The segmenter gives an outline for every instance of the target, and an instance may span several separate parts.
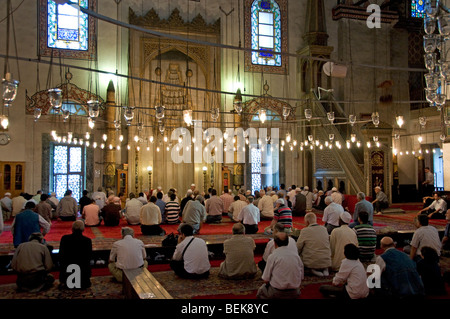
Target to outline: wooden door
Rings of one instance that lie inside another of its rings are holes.
[[[24,185],[25,163],[23,162],[0,162],[0,196],[3,197],[6,192],[11,192],[11,198],[18,196],[20,193],[24,192]]]

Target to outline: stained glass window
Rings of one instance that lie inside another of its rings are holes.
[[[85,51],[88,50],[89,32],[89,26],[88,15],[82,12],[78,9],[70,5],[71,4],[78,5],[83,8],[88,8],[88,0],[69,0],[69,4],[57,4],[51,0],[47,0],[47,46],[50,48],[60,49],[79,50]]]
[[[422,18],[423,18],[426,16],[425,11],[425,6],[424,8],[425,2],[425,0],[412,0],[411,3],[411,17]]]
[[[53,145],[53,155],[52,174],[53,190],[58,198],[62,198],[68,189],[72,190],[74,198],[81,198],[84,187],[84,167],[85,163],[84,158],[84,150],[82,146],[59,145]]]
[[[251,35],[252,49],[258,51],[252,51],[252,55],[251,60],[253,64],[273,66],[282,66],[282,56],[274,53],[277,52],[281,52],[282,48],[281,29],[281,15],[279,5],[273,0],[255,0],[252,5],[251,10]]]
[[[257,147],[252,146],[254,147],[251,147],[251,173],[252,181],[251,179],[252,187],[252,191],[253,195],[256,190],[258,190],[258,191],[262,188],[261,171],[261,150]]]

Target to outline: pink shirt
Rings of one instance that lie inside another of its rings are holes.
[[[84,206],[82,214],[85,220],[85,225],[90,226],[94,226],[98,225],[100,221],[99,219],[99,215],[100,209],[98,205],[94,204],[91,204]]]

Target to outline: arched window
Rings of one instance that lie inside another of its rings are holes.
[[[95,22],[93,18],[81,11],[78,7],[91,10],[94,10],[96,6],[96,0],[69,0],[64,4],[59,4],[52,0],[40,0],[40,53],[41,55],[48,56],[52,54],[56,56],[85,59],[94,59],[96,54]]]
[[[255,0],[252,5],[251,10],[252,49],[258,52],[252,51],[252,64],[275,66],[281,66],[282,56],[278,54],[273,53],[282,51],[281,42],[281,14],[279,5],[273,0]]]
[[[424,4],[425,6],[425,0],[411,0],[411,17],[422,18],[424,18],[426,14],[425,13],[425,9]]]
[[[245,6],[244,10],[245,14],[244,25],[245,47],[254,50],[245,52],[245,70],[259,72],[264,68],[264,72],[271,73],[285,74],[287,70],[288,57],[276,53],[287,52],[287,0],[245,0]]]

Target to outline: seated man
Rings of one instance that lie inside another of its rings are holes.
[[[331,265],[331,252],[328,232],[324,226],[317,224],[317,216],[313,213],[307,213],[305,216],[306,227],[302,229],[298,238],[297,243],[298,252],[304,264],[305,268],[309,269],[311,273],[317,276],[329,276],[329,271],[328,269]]]
[[[239,222],[239,218],[238,217],[240,214],[243,208],[247,206],[249,204],[245,201],[242,201],[238,195],[236,195],[235,197],[234,195],[234,200],[230,205],[228,211],[228,215],[232,221],[237,222]]]
[[[183,222],[178,229],[178,232],[183,224],[189,224],[194,230],[194,234],[199,233],[202,226],[206,219],[206,210],[203,204],[204,200],[204,197],[198,194],[195,199],[196,200],[188,201],[182,213],[182,220]]]
[[[395,243],[391,237],[383,237],[380,242],[380,248],[385,251],[379,256],[377,258],[376,264],[380,267],[381,273],[381,283],[380,288],[375,288],[375,295],[379,297],[394,299],[405,298],[423,297],[424,293],[424,286],[417,269],[416,263],[405,253],[395,248]]]
[[[217,195],[217,190],[212,188],[211,193],[211,197],[207,200],[206,201],[205,205],[207,216],[205,223],[221,223],[222,219],[223,207],[223,203],[222,199],[218,196]]]
[[[339,270],[334,277],[331,285],[323,285],[319,288],[321,293],[326,296],[334,296],[345,299],[359,299],[366,298],[370,292],[367,283],[367,277],[366,270],[363,265],[358,259],[359,253],[358,247],[353,244],[347,244],[344,248],[345,260],[344,258],[341,264]]]
[[[377,243],[377,235],[376,231],[373,226],[369,224],[368,217],[369,219],[369,215],[366,211],[361,211],[358,215],[359,223],[353,228],[357,236],[359,251],[359,258],[361,262],[371,261],[375,256],[376,247]]]
[[[263,272],[267,263],[267,260],[271,253],[274,251],[275,247],[275,243],[273,239],[273,237],[266,245],[263,255],[262,260],[258,262],[258,266],[261,270]],[[285,228],[283,224],[279,223],[276,223],[273,227],[273,235],[274,237],[277,232],[285,232]],[[289,248],[298,253],[296,242],[291,236],[289,236],[289,240],[288,247]]]
[[[374,208],[374,213],[375,211],[377,215],[381,215],[382,214],[382,210],[387,208],[389,207],[389,203],[387,195],[381,190],[381,187],[377,186],[374,188],[376,194],[376,198],[373,202],[372,200],[372,204]]]
[[[220,265],[218,277],[229,279],[247,279],[252,278],[256,275],[257,269],[254,259],[254,250],[256,246],[253,239],[245,236],[245,229],[244,225],[240,223],[233,224],[232,230],[233,236],[223,242],[225,259]],[[258,211],[258,218],[259,216],[259,209]]]
[[[418,215],[421,214],[427,214],[427,216],[431,219],[444,219],[447,209],[447,204],[445,200],[440,196],[439,192],[435,192],[434,191],[433,196],[434,201],[428,206],[419,211]]]
[[[105,205],[101,211],[102,216],[104,221],[104,225],[107,226],[118,226],[120,222],[121,216],[121,205],[118,204],[114,202],[109,202],[109,203]]]
[[[243,207],[238,216],[238,220],[242,223],[245,228],[245,232],[248,234],[254,234],[258,232],[258,224],[260,221],[260,213],[258,208],[253,204],[254,198],[251,194],[248,198],[249,204],[244,207]]]
[[[98,205],[96,204],[95,200],[91,199],[89,204],[88,204],[83,207],[82,216],[83,221],[84,219],[85,226],[92,227],[98,226],[100,225],[102,220],[102,216],[100,216],[100,209]]]
[[[91,239],[83,235],[83,232],[85,228],[85,224],[81,220],[77,220],[72,225],[72,234],[62,236],[60,243],[59,252],[60,274],[59,278],[60,284],[60,288],[64,288],[67,287],[67,279],[71,272],[72,271],[67,271],[68,266],[74,264],[80,266],[80,276],[81,274],[80,286],[75,288],[85,289],[91,287],[91,270],[90,261],[92,257],[92,243]],[[96,206],[94,199],[92,201],[96,207]]]
[[[412,238],[410,246],[405,246],[403,250],[405,253],[409,253],[412,260],[419,261],[422,257],[421,252],[421,248],[428,246],[432,248],[437,252],[439,257],[441,253],[441,246],[442,244],[440,239],[438,230],[433,226],[429,225],[429,218],[425,214],[421,214],[415,218],[415,225],[417,228]]]
[[[162,216],[159,208],[156,204],[157,199],[155,196],[151,196],[149,203],[143,206],[140,211],[140,218],[141,228],[142,234],[147,235],[159,235],[161,236],[165,235],[165,231],[161,227],[160,225],[162,221]]]
[[[137,199],[135,194],[130,192],[129,196],[129,200],[126,202],[124,211],[124,215],[129,225],[139,225],[140,223],[140,209],[141,209],[143,205],[141,201]]]
[[[141,240],[134,238],[134,230],[129,227],[123,227],[121,231],[122,239],[113,243],[110,254],[108,267],[110,272],[118,282],[123,282],[123,270],[128,269],[147,268],[148,266],[146,251],[143,243]]]
[[[17,248],[14,254],[11,264],[12,269],[17,272],[17,279],[16,283],[19,290],[34,292],[38,292],[51,287],[53,284],[55,279],[50,273],[53,267],[53,262],[48,248],[43,243],[43,235],[39,232],[35,232],[30,235],[28,242],[21,243]]]
[[[170,264],[171,269],[175,272],[176,275],[182,278],[196,279],[207,278],[210,272],[209,271],[211,266],[209,261],[208,250],[206,243],[203,239],[194,237],[193,234],[194,228],[188,224],[181,224],[179,230],[180,234],[178,238],[178,245],[177,245]]]
[[[290,208],[286,205],[285,204],[285,200],[281,198],[280,198],[274,203],[276,204],[274,212],[274,217],[269,227],[273,230],[274,225],[277,223],[283,224],[285,228],[285,232],[290,233],[292,230],[292,212]]]
[[[275,249],[272,254],[268,257],[267,264],[263,273],[262,278],[265,282],[258,290],[256,298],[261,299],[295,299],[299,297],[301,283],[304,277],[304,270],[302,261],[297,252],[294,251],[288,247],[289,243],[289,237],[287,233],[283,232],[277,232],[274,236]]]

